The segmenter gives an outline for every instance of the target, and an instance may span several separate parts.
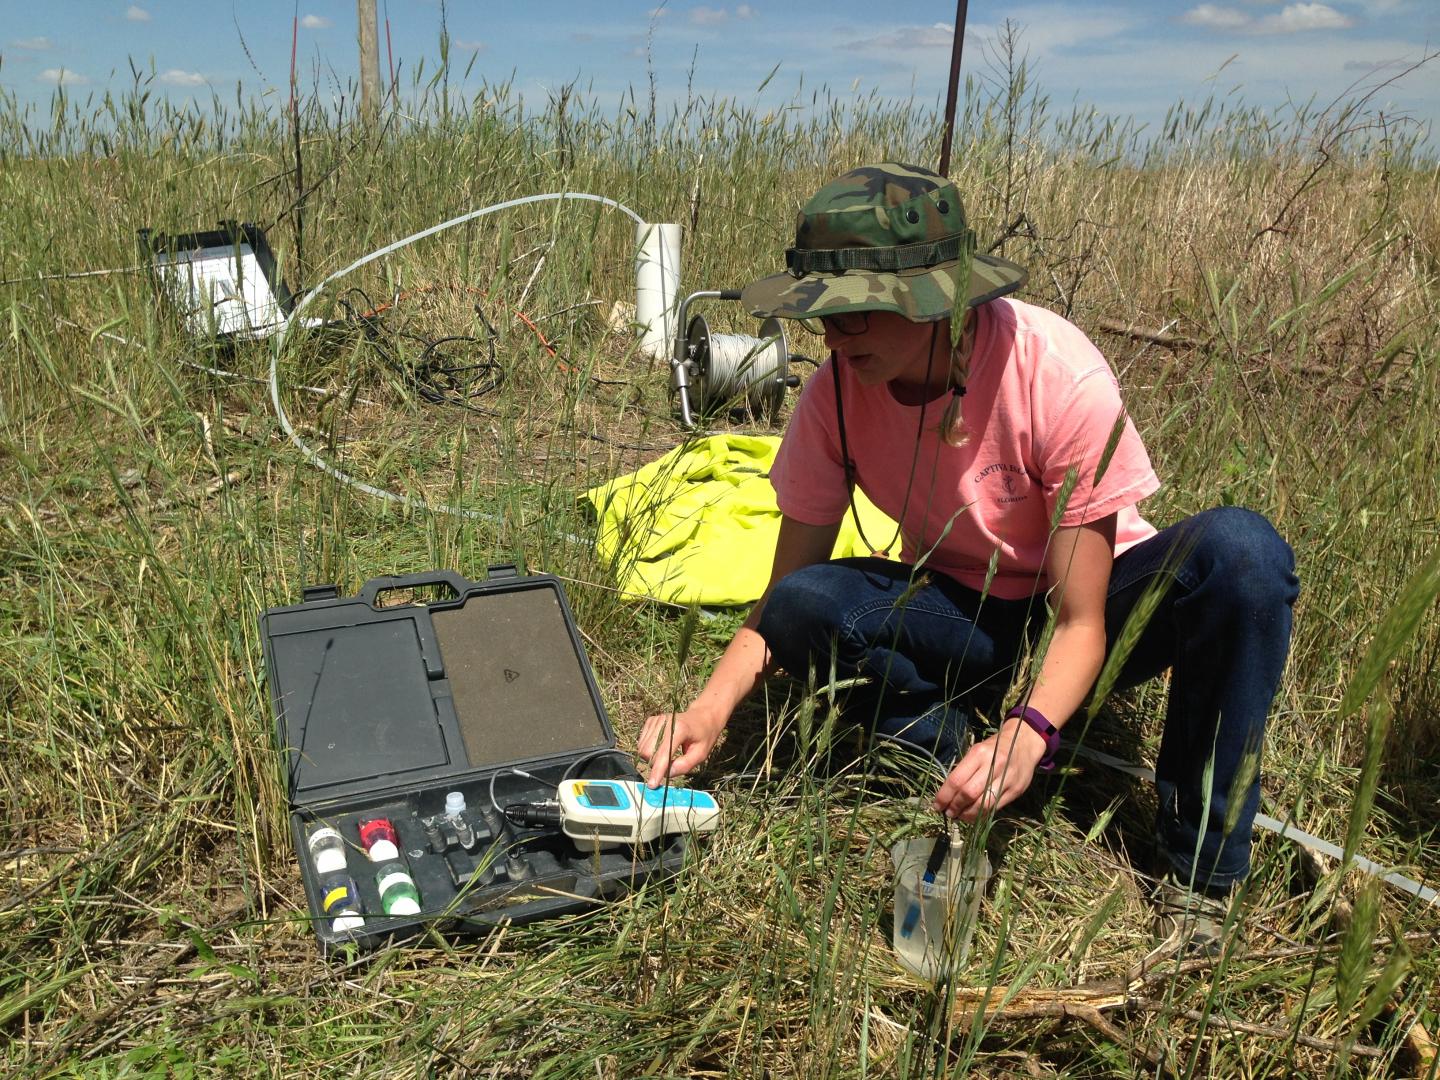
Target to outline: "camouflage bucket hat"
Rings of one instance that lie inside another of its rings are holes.
[[[890,310],[916,322],[932,322],[1015,291],[1027,281],[1027,271],[1006,259],[974,252],[975,238],[966,221],[963,205],[955,186],[942,176],[915,165],[883,163],[859,167],[824,186],[800,209],[794,246],[786,251],[787,272],[759,279],[742,290],[742,303],[754,315],[805,318],[863,310]]]

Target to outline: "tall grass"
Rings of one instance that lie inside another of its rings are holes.
[[[278,435],[265,395],[266,345],[221,353],[187,338],[142,274],[40,281],[53,272],[134,266],[136,228],[183,232],[225,217],[265,224],[292,285],[308,285],[370,250],[467,209],[542,190],[591,190],[687,228],[685,287],[733,287],[776,267],[805,194],[862,159],[933,160],[939,119],[909,103],[817,93],[773,113],[697,96],[661,115],[640,95],[607,112],[577,87],[538,108],[501,83],[459,100],[439,71],[418,78],[380,131],[357,130],[347,105],[302,109],[305,198],[296,198],[286,121],[272,101],[238,97],[179,109],[152,95],[146,72],[125,95],[81,100],[60,92],[45,116],[0,101],[0,465],[4,736],[0,838],[8,885],[0,906],[0,1062],[30,1075],[711,1075],[1316,1074],[1360,1064],[1435,1076],[1408,1024],[1436,1029],[1436,914],[1393,892],[1332,882],[1354,898],[1349,929],[1306,900],[1314,878],[1291,848],[1260,836],[1245,941],[1216,965],[1173,966],[1105,1015],[1064,1011],[1060,990],[1123,977],[1149,948],[1141,870],[1152,795],[1101,772],[1041,786],[990,830],[997,875],[966,971],[938,991],[916,987],[892,960],[885,939],[891,841],[933,827],[905,798],[930,784],[913,764],[850,760],[826,701],[805,685],[777,682],[743,710],[703,779],[725,798],[726,825],[676,881],[580,918],[324,966],[305,922],[264,684],[255,614],[325,580],[350,591],[374,575],[515,560],[565,576],[623,746],[644,715],[690,696],[735,626],[620,601],[587,547],[576,495],[681,441],[662,371],[604,323],[611,304],[631,297],[632,225],[592,207],[534,206],[446,233],[355,276],[374,305],[402,296],[385,316],[399,368],[352,332],[306,337],[280,359],[287,409],[310,443],[368,483],[487,514],[472,520],[395,509],[307,467]],[[1440,188],[1406,132],[1360,109],[1288,118],[1211,102],[1179,105],[1152,133],[1085,112],[1059,117],[1002,49],[999,81],[970,83],[953,162],[982,243],[1032,268],[1029,298],[1069,313],[1111,356],[1165,487],[1144,509],[1158,523],[1221,502],[1263,510],[1298,550],[1303,584],[1294,649],[1265,754],[1266,803],[1304,827],[1432,880],[1440,642],[1432,587],[1440,517],[1439,364]],[[469,411],[423,405],[407,372],[426,339],[482,333],[493,323],[504,382]],[[1162,685],[1108,703],[1088,736],[1135,758],[1157,745]],[[996,985],[1009,1004],[981,1014],[965,992]],[[305,218],[305,267],[292,246],[297,214]],[[739,314],[721,311],[718,328],[754,331]],[[321,297],[313,313],[343,316],[338,297]]]

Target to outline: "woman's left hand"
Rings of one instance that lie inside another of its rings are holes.
[[[936,794],[932,808],[948,817],[973,823],[982,812],[994,812],[1018,798],[1031,784],[1036,768],[1047,750],[1045,739],[1018,718],[1004,721],[997,733],[975,744],[952,769]]]

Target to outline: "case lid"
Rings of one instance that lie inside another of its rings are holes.
[[[287,774],[287,794],[293,807],[315,806],[337,798],[423,786],[511,765],[569,758],[615,745],[614,736],[560,583],[549,575],[516,576],[513,567],[491,567],[491,577],[478,584],[446,571],[368,581],[355,598],[332,597],[331,590],[306,590],[320,599],[263,611],[260,620],[272,706]],[[443,598],[427,603],[385,604],[391,593],[416,589],[442,590]]]

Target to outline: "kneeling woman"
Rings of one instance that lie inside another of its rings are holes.
[[[756,315],[819,320],[830,355],[801,396],[772,470],[782,521],[769,587],[688,710],[647,718],[639,743],[652,785],[695,768],[708,755],[737,705],[774,665],[802,677],[809,669],[872,678],[874,726],[953,761],[964,721],[956,703],[979,688],[1005,686],[1051,608],[1055,625],[1036,677],[996,732],[976,743],[955,763],[934,797],[937,811],[969,822],[1014,800],[1057,757],[1058,731],[1081,706],[1136,602],[1158,581],[1159,601],[1122,670],[1122,686],[1174,671],[1156,771],[1160,799],[1156,835],[1174,889],[1189,910],[1210,901],[1211,923],[1224,912],[1213,904],[1247,875],[1260,780],[1253,763],[1286,658],[1297,586],[1292,551],[1263,517],[1237,508],[1212,509],[1158,532],[1137,508],[1160,485],[1105,359],[1079,329],[1052,312],[1005,297],[1025,283],[1025,271],[1003,259],[977,254],[955,186],[925,169],[890,163],[859,168],[823,187],[801,210],[787,271],[747,287],[743,302]],[[866,538],[879,557],[899,545],[900,562],[881,557],[827,561],[856,484],[900,525],[896,536]]]

